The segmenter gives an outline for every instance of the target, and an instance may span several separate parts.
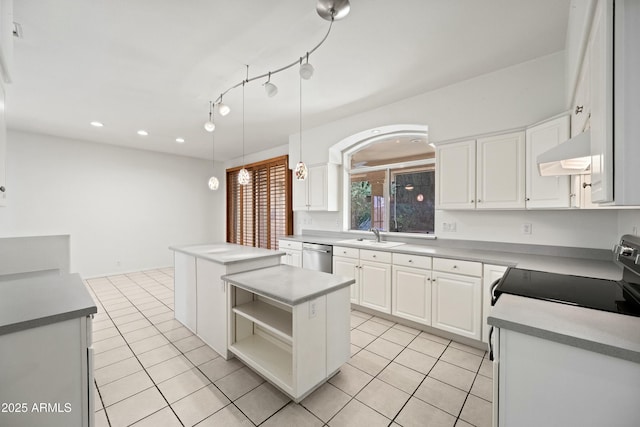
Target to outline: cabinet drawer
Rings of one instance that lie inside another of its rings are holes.
[[[391,263],[391,252],[384,252],[368,250],[360,250],[360,260],[377,261],[375,262]]]
[[[394,253],[392,257],[394,265],[398,265],[426,269],[431,269],[432,261],[432,257],[404,254]]]
[[[452,259],[434,258],[433,261],[433,270],[458,274],[481,277],[482,273],[482,264],[477,262],[465,261]]]
[[[359,258],[360,250],[356,248],[334,246],[333,249],[333,256],[343,257],[350,258],[358,259]]]
[[[285,240],[278,240],[278,245],[280,249],[285,249],[302,250],[302,242]]]

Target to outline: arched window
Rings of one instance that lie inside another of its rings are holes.
[[[345,173],[345,199],[348,203],[349,218],[347,223],[349,230],[367,230],[374,228],[389,232],[434,234],[435,184],[435,147],[429,143],[427,132],[409,132],[397,131],[375,136],[356,142],[343,151],[343,162]]]

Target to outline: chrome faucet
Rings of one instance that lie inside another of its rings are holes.
[[[378,242],[382,241],[380,239],[380,230],[374,227],[375,228],[371,228],[370,231],[373,232],[376,238],[376,242],[380,243]]]

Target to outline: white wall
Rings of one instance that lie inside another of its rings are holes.
[[[368,129],[400,123],[423,124],[429,126],[429,136],[432,141],[443,141],[527,126],[562,112],[565,104],[565,85],[564,52],[554,54],[478,77],[331,123],[304,132],[304,160],[310,164],[338,160],[329,158],[328,148],[349,136]],[[618,238],[621,231],[630,232],[634,225],[640,226],[640,211],[620,211],[612,210],[584,211],[568,210],[564,211],[504,211],[478,212],[436,211],[436,235],[442,238],[598,248],[609,248]],[[294,219],[294,232],[299,235],[304,229],[338,231],[343,229],[342,213],[312,212],[296,212]],[[297,163],[298,149],[298,134],[293,134],[289,139],[290,165]],[[456,232],[442,233],[442,222],[456,222]],[[523,223],[532,224],[532,235],[525,235],[520,231]]]
[[[212,193],[206,185],[212,170],[211,161],[58,138],[49,136],[12,131],[8,135],[7,158],[7,178],[8,206],[0,209],[0,237],[15,236],[63,234],[71,234],[71,270],[87,277],[173,265],[172,253],[167,249],[169,245],[195,243],[224,239],[224,211],[216,208],[224,202],[224,175],[221,163],[217,167],[216,173],[222,184],[222,189]]]
[[[618,214],[618,227],[617,234],[621,236],[621,235],[626,234],[631,234],[640,235],[640,209],[634,209],[632,210],[620,210]]]

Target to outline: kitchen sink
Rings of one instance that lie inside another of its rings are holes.
[[[382,241],[378,242],[374,240],[364,239],[349,239],[345,240],[342,240],[337,243],[345,244],[354,245],[365,247],[390,248],[406,244],[402,242]]]

